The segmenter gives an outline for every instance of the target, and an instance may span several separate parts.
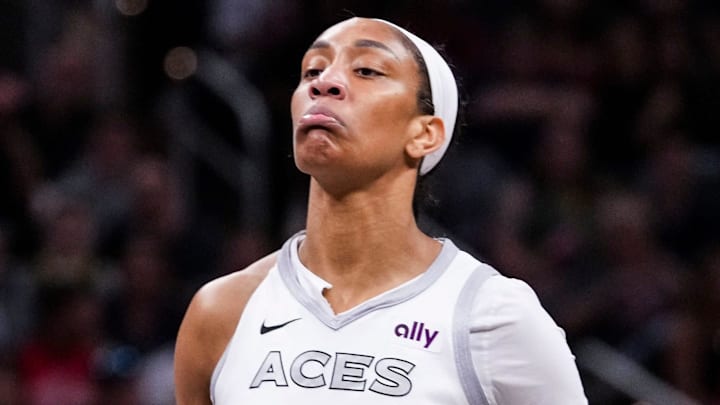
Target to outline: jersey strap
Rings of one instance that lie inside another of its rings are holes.
[[[453,324],[453,342],[455,349],[455,359],[461,383],[467,399],[470,405],[490,405],[484,393],[473,363],[470,345],[470,326],[474,300],[484,282],[491,277],[499,273],[491,267],[483,264],[477,267],[472,273],[466,282],[459,296],[455,310]]]

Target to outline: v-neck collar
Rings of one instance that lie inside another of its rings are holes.
[[[448,239],[440,239],[443,245],[441,251],[426,271],[414,279],[396,288],[368,300],[340,314],[335,314],[326,300],[321,294],[311,294],[301,284],[299,272],[307,269],[298,269],[293,265],[292,254],[293,247],[297,248],[297,240],[304,237],[305,232],[301,231],[286,241],[281,250],[278,260],[278,267],[279,275],[290,292],[298,301],[322,322],[332,329],[337,330],[359,318],[379,309],[399,304],[414,297],[429,287],[441,276],[460,250]]]

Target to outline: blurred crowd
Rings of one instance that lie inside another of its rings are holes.
[[[302,227],[307,181],[292,165],[289,97],[299,77],[299,61],[309,43],[326,27],[351,15],[386,17],[443,46],[461,81],[464,108],[459,136],[448,156],[428,179],[421,223],[439,236],[446,234],[505,274],[528,281],[574,346],[598,338],[701,403],[720,403],[720,65],[720,7],[711,1],[671,0],[595,1],[568,0],[339,2],[315,0],[113,1],[70,0],[61,2],[0,2],[0,257],[0,404],[172,404],[172,344],[184,311],[195,290],[207,280],[239,269],[279,247],[283,240]],[[249,136],[224,104],[190,73],[178,78],[167,66],[168,51],[179,46],[220,54],[262,97],[268,117],[267,150],[262,178],[239,167],[230,175],[244,179],[245,193],[269,196],[254,221],[243,215],[243,201],[211,164],[196,157],[178,164],[176,151],[184,144],[166,115],[168,100],[184,96],[194,101],[188,111],[241,156]],[[591,404],[625,404],[631,400],[582,371]]]

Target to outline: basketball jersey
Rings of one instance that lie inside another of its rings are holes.
[[[297,247],[304,234],[300,233],[288,240],[280,251],[277,262],[249,299],[234,333],[213,373],[210,390],[211,399],[215,405],[246,404],[342,404],[485,405],[495,403],[503,394],[486,388],[492,383],[486,375],[480,376],[471,352],[471,326],[483,333],[484,324],[473,322],[473,306],[483,283],[489,279],[508,279],[497,274],[495,270],[461,251],[449,240],[443,238],[441,252],[425,272],[414,279],[342,313],[335,314],[322,296],[321,280],[302,265],[297,256]],[[508,322],[493,315],[502,325]],[[509,376],[517,380],[514,370]],[[573,400],[565,403],[583,403]],[[479,357],[487,358],[486,352]]]

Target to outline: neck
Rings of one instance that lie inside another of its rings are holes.
[[[325,296],[336,311],[351,307],[364,300],[398,285],[424,272],[440,251],[441,245],[418,229],[411,207],[415,181],[385,185],[377,184],[371,189],[357,191],[337,196],[327,192],[314,178],[311,182],[307,226],[307,236],[300,249],[300,259],[312,271],[334,286]]]

